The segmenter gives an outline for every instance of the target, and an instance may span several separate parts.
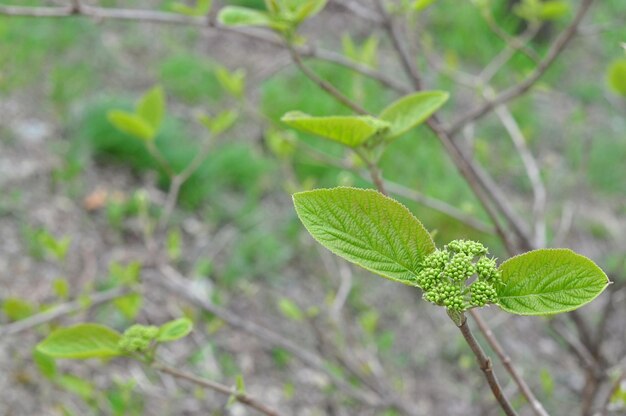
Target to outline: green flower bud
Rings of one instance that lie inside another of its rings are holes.
[[[451,261],[447,263],[444,269],[444,274],[449,278],[457,282],[463,282],[475,273],[475,268],[472,262],[472,257],[466,254],[462,253],[458,253],[453,256]]]
[[[471,257],[481,256],[487,254],[488,251],[485,246],[478,242],[467,240],[453,240],[445,247],[449,250],[456,253],[463,253]]]
[[[143,352],[149,349],[152,343],[156,338],[160,329],[155,326],[146,326],[137,324],[128,328],[124,333],[122,338],[118,343],[118,348],[125,353],[130,353]]]
[[[471,300],[470,302],[472,306],[479,307],[485,306],[487,304],[492,303],[496,303],[497,299],[497,293],[493,284],[486,281],[481,280],[477,280],[470,286]]]

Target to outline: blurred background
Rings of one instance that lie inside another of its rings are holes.
[[[51,329],[76,322],[97,321],[121,330],[134,322],[157,324],[185,315],[195,320],[193,335],[162,350],[165,361],[230,386],[242,374],[249,393],[291,415],[398,415],[407,413],[395,405],[368,406],[345,391],[352,388],[400,398],[417,415],[496,415],[499,411],[466,344],[442,311],[422,301],[420,292],[352,267],[312,241],[295,215],[290,194],[299,190],[340,185],[371,187],[354,157],[341,146],[291,130],[280,122],[281,115],[295,109],[319,116],[350,113],[297,70],[285,48],[232,32],[208,27],[75,16],[60,18],[6,16],[1,13],[0,30],[0,323],[8,326],[59,305],[83,301],[78,311],[10,335],[0,330],[0,415],[254,415],[241,404],[227,405],[228,397],[204,391],[124,360],[109,362],[58,362],[53,377],[33,361],[32,349]],[[595,260],[617,282],[626,279],[626,99],[611,89],[608,72],[614,63],[625,58],[626,6],[622,0],[596,1],[569,46],[528,93],[508,104],[506,111],[538,165],[547,196],[545,215],[547,245],[571,248]],[[498,68],[494,61],[508,46],[481,10],[488,6],[494,23],[512,38],[525,33],[528,23],[513,2],[494,0],[486,7],[471,1],[437,0],[425,10],[400,16],[427,88],[451,91],[451,100],[438,114],[447,123],[482,103],[485,96],[521,81],[537,64],[517,50]],[[384,177],[400,186],[399,198],[431,230],[438,245],[457,238],[481,239],[500,260],[507,256],[483,209],[432,133],[423,126],[390,145],[380,161]],[[231,110],[239,115],[231,128],[215,139],[206,159],[180,191],[178,204],[162,237],[166,256],[180,290],[278,333],[325,362],[315,369],[285,347],[239,329],[158,281],[146,245],[167,199],[168,178],[141,141],[117,130],[106,117],[112,109],[130,110],[143,93],[159,84],[167,96],[167,112],[155,144],[174,169],[182,170],[210,137],[200,118]],[[568,321],[510,316],[491,306],[483,315],[550,414],[578,414],[588,373],[568,348],[576,344],[576,330]],[[309,42],[409,85],[383,28],[366,16],[377,11],[371,2],[330,1],[322,13],[304,24],[299,33]],[[496,114],[467,125],[456,137],[499,185],[523,219],[533,219],[533,188],[507,126]],[[624,357],[624,291],[616,290],[581,310],[590,328],[602,327],[605,384],[592,408],[602,405]],[[399,96],[375,81],[333,63],[310,59],[305,64],[369,110],[376,113]],[[527,46],[541,57],[575,13],[578,1],[563,1],[559,12],[545,21]],[[143,0],[83,0],[86,5],[159,11],[182,16],[180,5],[193,7],[196,2]],[[140,294],[91,306],[89,296],[141,279]],[[532,414],[498,362],[495,366],[506,392],[522,414]],[[0,5],[62,7],[66,1],[6,0]],[[211,17],[225,4],[264,9],[264,1],[214,1]],[[622,414],[625,392],[618,387],[610,397],[613,414]],[[418,198],[436,199],[455,209],[452,216]],[[463,82],[465,74],[490,78],[479,88]],[[603,322],[603,310],[611,307],[611,317]]]

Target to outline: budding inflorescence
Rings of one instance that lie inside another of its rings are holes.
[[[501,283],[501,277],[497,267],[495,259],[487,257],[488,251],[481,243],[464,240],[453,240],[441,250],[436,250],[424,258],[421,270],[417,277],[417,282],[424,292],[424,299],[453,311],[462,312],[473,307],[481,307],[497,301],[496,285]],[[475,279],[471,284],[467,283],[475,275]]]
[[[123,336],[118,343],[118,347],[122,352],[130,354],[135,353],[143,353],[148,351],[159,333],[159,328],[155,326],[136,325],[130,327],[124,332]]]

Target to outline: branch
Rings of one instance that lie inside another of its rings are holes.
[[[476,310],[470,310],[470,313],[476,322],[480,330],[491,347],[498,356],[501,362],[519,388],[522,394],[527,400],[531,406],[536,416],[549,416],[547,412],[539,400],[534,395],[525,381],[518,372],[512,361],[489,327]]]
[[[523,94],[531,88],[544,74],[558,57],[575,35],[579,25],[592,4],[593,0],[582,0],[578,10],[573,20],[568,26],[557,38],[552,45],[545,57],[530,75],[520,83],[505,90],[491,100],[462,116],[449,127],[445,130],[452,136],[456,134],[468,123],[485,115],[498,105],[503,104]]]
[[[486,355],[482,348],[478,343],[471,331],[467,322],[467,320],[463,315],[462,322],[458,327],[475,356],[479,365],[485,376],[494,396],[498,402],[500,406],[507,416],[517,416],[517,414],[505,396],[499,383],[495,375],[491,361]]]
[[[72,314],[91,307],[94,307],[131,293],[131,289],[127,287],[118,287],[108,291],[96,293],[89,297],[89,303],[86,305],[84,300],[77,300],[62,304],[46,311],[15,322],[4,326],[0,328],[0,339],[20,333],[40,325],[50,322],[63,316]]]
[[[230,311],[222,308],[201,297],[189,288],[182,276],[174,269],[166,264],[158,267],[158,273],[147,273],[143,276],[156,284],[167,289],[169,293],[181,298],[214,315],[232,327],[252,335],[264,341],[273,346],[282,348],[307,365],[320,371],[327,375],[340,390],[349,396],[373,407],[384,405],[378,398],[367,392],[358,389],[339,377],[328,368],[327,364],[322,358],[270,329],[257,324],[249,320],[241,318]]]
[[[233,397],[239,402],[262,413],[267,416],[280,416],[281,414],[277,411],[260,402],[255,398],[243,392],[238,391],[238,390],[213,381],[198,377],[194,375],[165,365],[161,363],[155,363],[152,367],[157,370],[170,375],[176,378],[188,381],[202,387]]]

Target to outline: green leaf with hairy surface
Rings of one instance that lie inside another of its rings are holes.
[[[229,26],[258,26],[271,27],[274,21],[271,16],[264,12],[248,8],[236,6],[226,6],[221,9],[218,15],[218,21],[223,24]]]
[[[155,86],[141,97],[137,105],[136,113],[156,131],[160,128],[165,112],[165,94],[161,86]]]
[[[162,342],[168,342],[177,340],[186,336],[190,333],[193,328],[193,324],[192,321],[186,318],[182,318],[175,320],[171,321],[161,326],[157,337],[157,341]]]
[[[284,115],[281,120],[288,125],[299,130],[317,135],[333,141],[335,141],[350,147],[358,147],[371,137],[389,128],[389,123],[370,116],[339,116],[317,117],[313,116],[297,111],[293,111]]]
[[[607,276],[593,261],[568,249],[540,249],[510,258],[500,266],[503,284],[497,286],[498,303],[505,311],[522,315],[543,315],[560,313],[574,310],[596,298],[606,287],[609,283]]]
[[[391,124],[390,130],[386,137],[388,140],[396,138],[425,121],[442,106],[448,100],[449,96],[448,92],[438,91],[425,91],[405,96],[391,104],[382,111],[379,116],[380,119],[387,121]]]
[[[122,355],[118,348],[118,343],[121,338],[121,334],[105,326],[94,324],[78,324],[73,326],[57,330],[37,345],[37,350],[42,353],[54,358],[82,359],[97,358],[108,358]]]
[[[113,110],[107,113],[108,120],[119,130],[124,133],[132,136],[138,139],[146,141],[153,140],[156,133],[155,129],[145,120],[137,114],[127,112],[119,110]]]
[[[430,235],[417,218],[402,204],[374,190],[341,187],[330,189],[321,189],[297,193],[293,197],[297,214],[311,235],[321,244],[336,254],[364,268],[389,279],[410,285],[416,286],[416,275],[421,269],[421,264],[425,256],[435,250],[435,246]]]
[[[607,73],[607,77],[609,85],[613,91],[623,96],[626,96],[626,59],[620,59],[613,62],[610,66]]]

